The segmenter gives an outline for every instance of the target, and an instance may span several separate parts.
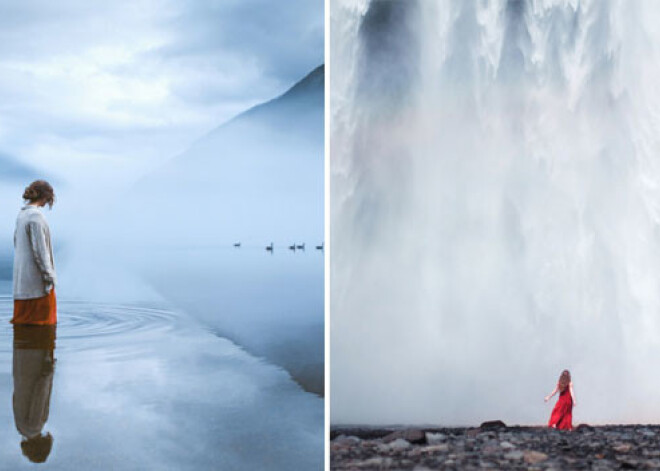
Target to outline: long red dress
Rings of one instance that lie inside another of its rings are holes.
[[[550,427],[555,427],[562,430],[572,430],[572,413],[573,401],[571,395],[569,386],[567,386],[560,394],[559,398],[553,409],[548,425]]]

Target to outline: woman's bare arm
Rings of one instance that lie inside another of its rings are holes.
[[[558,386],[555,386],[554,390],[549,395],[544,398],[545,402],[548,402],[550,398],[554,396],[557,392],[558,390]]]

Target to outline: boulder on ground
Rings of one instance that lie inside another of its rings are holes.
[[[584,424],[579,424],[574,430],[578,432],[594,431],[594,427],[583,423]]]
[[[544,453],[536,451],[525,451],[523,455],[525,462],[529,464],[536,464],[540,462],[544,461],[548,459],[548,455]]]
[[[383,437],[383,442],[388,443],[392,442],[398,439],[403,439],[410,443],[415,444],[422,444],[426,443],[426,435],[424,431],[417,429],[407,429],[403,430],[399,430],[391,433]]]
[[[482,430],[495,430],[505,428],[507,428],[506,424],[503,421],[499,420],[493,420],[491,421],[487,421],[482,423],[479,428]]]

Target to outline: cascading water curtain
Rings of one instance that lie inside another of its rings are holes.
[[[542,403],[564,367],[572,371],[578,403],[574,421],[596,423],[660,421],[660,379],[654,373],[660,358],[660,91],[660,1],[508,0],[332,0],[331,5],[331,419],[333,423],[405,423],[461,425],[499,418],[508,423],[545,423],[550,409]]]

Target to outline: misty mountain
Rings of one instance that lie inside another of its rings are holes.
[[[323,240],[324,206],[324,69],[321,65],[280,96],[248,110],[208,133],[183,153],[173,158],[138,183],[127,196],[132,202],[121,204],[121,226],[129,240],[123,246],[130,264],[136,265],[145,279],[167,300],[209,326],[216,333],[237,343],[250,352],[284,368],[307,390],[322,395],[324,379],[323,254],[312,247]],[[293,254],[284,246],[306,242],[307,252]],[[273,255],[263,249],[272,242],[276,247]],[[243,242],[240,250],[231,247],[236,240]],[[139,244],[138,250],[130,253],[130,244]]]
[[[235,240],[261,244],[306,240],[312,243],[320,242],[323,236],[324,126],[324,69],[321,65],[279,97],[250,109],[208,133],[183,153],[173,158],[139,182],[132,195],[151,203],[148,211],[134,215],[135,229],[168,226],[160,240],[169,244],[206,244],[229,243]]]
[[[229,127],[249,119],[285,131],[295,131],[302,126],[309,127],[315,138],[323,139],[323,118],[318,116],[319,109],[323,113],[324,101],[324,66],[320,65],[282,95],[265,103],[256,106],[239,115],[228,123]],[[295,116],[295,120],[287,121],[281,121],[282,115]],[[218,130],[226,128],[227,126],[222,126]]]

